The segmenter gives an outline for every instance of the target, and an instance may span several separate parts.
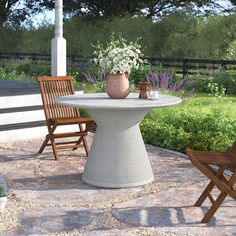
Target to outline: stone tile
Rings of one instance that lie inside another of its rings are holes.
[[[20,186],[13,190],[14,193],[17,198],[23,200],[36,201],[37,203],[48,204],[58,204],[77,205],[81,206],[86,205],[98,205],[101,207],[107,206],[107,204],[111,204],[115,201],[120,201],[121,199],[125,199],[130,196],[130,197],[136,193],[141,192],[142,188],[124,189],[102,189],[90,186],[81,182],[81,176],[76,177],[74,174],[75,181],[79,183],[72,183],[71,179],[62,181],[62,179],[58,179],[57,183],[47,183],[49,182],[41,183],[34,183],[30,185]]]
[[[32,163],[31,165],[25,165],[24,168],[20,168],[20,166],[10,173],[9,173],[6,175],[9,180],[14,181],[15,184],[27,184],[27,182],[32,181],[37,182],[37,179],[35,173],[35,167]]]
[[[86,232],[81,234],[81,236],[135,236],[139,235],[137,233],[129,232],[128,230],[112,229],[97,229],[99,230],[94,230],[90,232]]]
[[[169,161],[168,159],[164,161],[159,161],[157,156],[155,160],[151,160],[152,167],[154,175],[155,181],[162,182],[176,182],[176,180],[183,183],[190,182],[190,183],[204,181],[208,179],[198,171],[190,162],[178,159],[173,161]]]
[[[74,163],[72,163],[65,159],[62,159],[58,161],[52,160],[40,160],[39,165],[40,172],[40,176],[44,177],[53,178],[58,178],[77,174],[81,174],[83,172],[78,170],[81,165],[83,169],[84,167],[85,160],[80,160],[83,158],[79,157],[77,158],[75,158]]]
[[[154,175],[155,181],[162,182],[176,182],[176,181],[185,183],[186,182],[197,182],[206,180],[206,177],[205,177],[193,166],[189,160],[182,157],[175,156],[171,153],[169,153],[166,151],[160,150],[157,148],[153,150],[153,147],[150,147],[150,145],[147,145],[148,154],[149,156],[153,171]]]
[[[28,160],[33,160],[31,159],[36,157],[31,154],[33,153],[29,153],[19,150],[12,150],[4,149],[0,147],[0,161],[1,165],[4,164],[10,165],[12,164],[16,165],[19,162],[27,161]]]
[[[81,208],[53,209],[47,208],[49,209],[37,209],[37,211],[34,209],[30,209],[19,214],[20,224],[18,231],[19,234],[23,234],[27,235],[31,234],[50,233],[57,233],[65,231],[67,232],[70,231],[82,229],[90,224],[98,218],[102,216],[104,212],[97,210],[92,210]]]
[[[114,216],[120,221],[130,226],[143,227],[154,227],[158,231],[168,231],[176,233],[196,233],[196,228],[201,231],[201,235],[226,235],[222,233],[227,231],[229,235],[234,235],[236,228],[236,217],[235,213],[236,209],[236,203],[232,199],[228,198],[226,203],[231,206],[224,205],[219,209],[210,223],[206,224],[199,223],[208,208],[209,202],[202,207],[193,207],[194,202],[195,202],[202,190],[196,187],[186,187],[177,187],[168,189],[168,190],[151,194],[125,202],[115,204],[112,211]]]
[[[87,157],[76,157],[72,155],[60,159],[59,161],[44,159],[37,160],[33,167],[28,167],[26,166],[11,176],[8,177],[14,182],[13,192],[18,199],[33,201],[36,201],[43,204],[67,204],[68,200],[71,205],[78,204],[79,206],[84,205],[91,205],[97,204],[102,205],[113,201],[111,200],[127,198],[127,196],[132,196],[142,191],[143,187],[118,189],[104,189],[93,187],[82,182],[82,174]]]

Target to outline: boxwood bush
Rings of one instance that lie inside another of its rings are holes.
[[[188,146],[197,150],[225,151],[229,148],[236,137],[236,117],[232,116],[233,112],[231,109],[232,104],[229,100],[225,105],[226,100],[224,99],[220,102],[216,102],[209,107],[202,105],[197,98],[188,102],[184,105],[168,108],[154,110],[148,114],[141,124],[140,127],[145,143],[165,148],[183,152],[185,147]],[[218,99],[208,98],[217,101]],[[201,102],[204,104],[205,100]]]

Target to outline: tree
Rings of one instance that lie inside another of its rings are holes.
[[[64,3],[64,11],[71,16],[79,15],[82,16],[87,16],[91,18],[110,18],[116,16],[123,16],[128,13],[131,15],[145,15],[148,17],[160,17],[165,15],[173,11],[182,9],[191,8],[191,9],[195,6],[200,7],[210,3],[214,3],[214,0],[151,0],[90,0],[65,0]],[[40,10],[47,8],[51,9],[54,8],[54,0],[41,0],[39,1],[29,0],[27,4],[29,8],[34,8]]]
[[[1,0],[0,3],[0,26],[3,26],[5,22],[11,22],[14,26],[14,24],[18,24],[26,19],[29,13],[26,8],[23,7],[23,4],[20,8],[21,2],[20,0]]]
[[[70,15],[83,15],[94,18],[110,18],[116,16],[124,16],[127,12],[131,15],[144,14],[149,17],[158,17],[176,9],[197,6],[199,7],[213,1],[211,0],[190,0],[186,1],[178,0],[138,0],[134,1],[128,0],[68,0],[64,2],[64,10],[66,13],[70,13]],[[52,9],[54,6],[54,0],[43,0],[37,1],[37,7],[35,1],[30,0],[29,3],[39,9],[46,8]]]
[[[224,14],[228,15],[235,12],[236,0],[228,0],[224,1],[217,0],[213,1],[208,1],[204,6],[204,10],[203,8],[204,15],[214,15],[216,13],[221,13],[223,16]]]
[[[115,16],[120,16],[122,17],[128,13],[133,16],[136,15],[144,15],[150,18],[159,18],[168,15],[170,12],[179,11],[186,9],[191,9],[207,6],[211,10],[206,10],[207,14],[214,12],[216,8],[222,10],[222,12],[231,11],[233,6],[236,6],[236,0],[228,0],[233,5],[227,6],[223,5],[214,0],[64,0],[64,11],[67,17],[77,16],[85,16],[92,19],[104,19],[111,18]],[[5,22],[10,22],[12,25],[20,23],[35,13],[44,11],[46,9],[54,9],[55,0],[0,0],[0,26],[3,26]]]

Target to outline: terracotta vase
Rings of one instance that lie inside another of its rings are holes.
[[[109,73],[107,77],[106,86],[106,91],[109,97],[115,99],[121,99],[127,97],[129,94],[129,86],[128,73],[119,73],[115,74]]]

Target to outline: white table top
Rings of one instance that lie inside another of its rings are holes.
[[[137,93],[131,93],[127,98],[123,99],[113,99],[109,98],[107,94],[103,93],[87,93],[89,94],[72,95],[59,97],[56,102],[61,105],[81,108],[94,109],[116,109],[120,110],[146,108],[153,108],[169,106],[178,104],[182,102],[182,99],[174,96],[166,95],[159,95],[159,98],[155,100],[141,99],[138,98],[139,94]]]

